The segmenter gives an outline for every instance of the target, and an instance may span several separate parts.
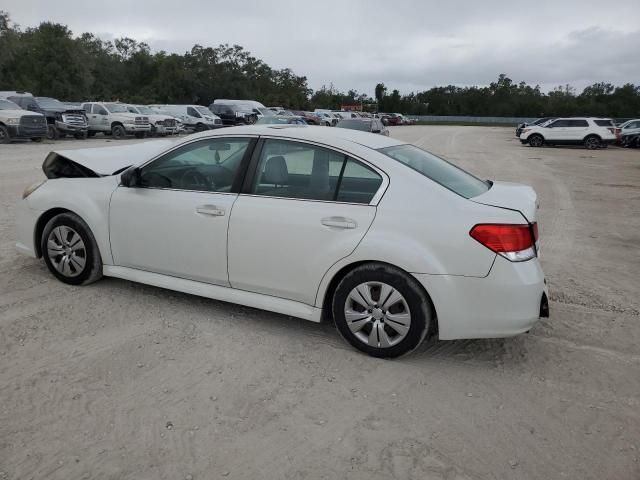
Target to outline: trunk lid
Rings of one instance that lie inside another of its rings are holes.
[[[536,192],[529,186],[517,183],[503,182],[495,181],[487,192],[473,198],[469,199],[474,202],[486,205],[513,210],[520,212],[530,224],[536,222],[536,211],[538,207]]]

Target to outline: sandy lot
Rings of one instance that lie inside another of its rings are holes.
[[[613,148],[593,152],[578,148],[522,148],[511,129],[433,126],[394,128],[391,134],[431,150],[485,178],[530,183],[539,193],[543,264],[552,291],[551,319],[538,324],[529,334],[506,340],[429,342],[411,356],[393,361],[371,359],[345,345],[333,327],[109,278],[87,287],[69,287],[53,279],[41,262],[14,253],[14,204],[24,187],[43,176],[39,165],[53,145],[17,144],[0,146],[0,472],[0,480],[17,479],[387,479],[640,479],[640,152]],[[102,139],[58,141],[66,148],[105,145]]]

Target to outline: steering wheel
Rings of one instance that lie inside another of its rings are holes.
[[[203,190],[207,191],[213,189],[211,188],[216,186],[212,184],[207,177],[195,168],[189,168],[182,173],[181,182],[182,188],[186,189],[195,190]]]

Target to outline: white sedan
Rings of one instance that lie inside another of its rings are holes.
[[[317,322],[332,316],[340,333],[356,348],[376,357],[394,357],[413,350],[430,334],[449,339],[513,336],[528,331],[541,316],[548,316],[546,285],[538,258],[535,191],[523,185],[482,180],[425,151],[389,137],[351,130],[285,126],[247,126],[205,132],[177,141],[157,141],[128,146],[50,152],[42,167],[48,179],[26,189],[17,210],[18,249],[32,257],[43,258],[52,274],[69,285],[89,284],[105,275],[277,312]]]

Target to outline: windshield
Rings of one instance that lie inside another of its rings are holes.
[[[63,103],[55,99],[47,97],[36,97],[37,102],[41,108],[50,109],[61,109],[66,110],[67,108]]]
[[[110,113],[130,113],[125,105],[121,104],[113,103],[108,103],[104,104],[104,105]]]
[[[371,122],[360,120],[340,120],[336,126],[338,127],[351,129],[365,131],[370,131],[371,127]]]
[[[151,115],[156,114],[151,108],[144,106],[138,106],[134,107],[139,111],[139,113],[147,115]]]
[[[432,154],[412,145],[406,144],[379,149],[378,151],[400,162],[448,189],[466,198],[472,198],[486,192],[489,188],[489,184],[479,179],[462,169]]]
[[[208,116],[212,116],[212,113],[208,108],[200,106],[197,106],[196,109],[200,114]]]
[[[8,100],[0,99],[0,110],[21,110],[21,107],[16,104],[13,102]]]
[[[266,117],[270,117],[275,116],[275,113],[271,110],[267,108],[257,108],[257,109],[262,115]]]

